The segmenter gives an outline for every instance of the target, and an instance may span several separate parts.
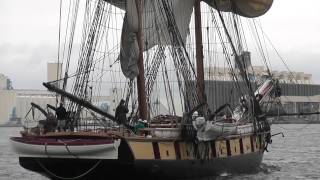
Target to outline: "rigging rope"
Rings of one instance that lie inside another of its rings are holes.
[[[246,72],[242,63],[240,62],[239,57],[230,35],[228,31],[224,20],[220,11],[218,9],[218,14],[220,18],[222,24],[224,28],[225,33],[229,41],[233,52],[235,56],[235,60],[240,70],[240,73],[244,81],[245,81],[248,88],[249,95],[253,97],[253,90],[250,83]]]
[[[101,159],[94,164],[93,166],[83,173],[77,176],[71,177],[65,177],[59,176],[48,169],[37,159],[36,160],[36,161],[43,170],[44,170],[53,177],[60,179],[66,180],[70,180],[79,179],[87,175],[91,172],[100,164],[102,160]]]
[[[99,35],[100,37],[100,30],[99,25],[104,23],[100,21],[105,20],[104,18],[103,20],[104,10],[104,1],[100,0],[97,4],[96,6],[94,15],[86,40],[81,49],[78,65],[77,71],[77,75],[73,86],[73,94],[81,98],[87,99],[88,97],[88,86],[91,69],[93,66],[93,59],[95,51],[94,52],[96,45],[97,47],[98,39]],[[77,111],[81,109],[79,105],[72,103],[72,105],[68,107],[73,111]],[[82,72],[88,72],[86,73],[80,73]]]
[[[57,80],[60,79],[59,74],[63,72],[59,72],[60,68],[59,69],[60,63],[60,49],[61,33],[61,24],[62,8],[62,0],[60,0],[60,4],[59,17],[59,26],[58,41],[58,52],[57,57],[58,61],[57,76],[56,78]],[[56,92],[56,106],[57,108],[58,100],[58,95]]]

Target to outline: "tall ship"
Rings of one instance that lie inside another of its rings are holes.
[[[272,4],[271,0],[107,0],[73,0],[64,5],[61,0],[58,62],[64,65],[64,73],[58,73],[57,81],[42,83],[48,90],[57,94],[57,105],[44,107],[32,103],[30,113],[40,112],[45,118],[33,126],[26,122],[20,137],[11,137],[12,148],[19,154],[20,166],[53,179],[102,179],[125,176],[180,178],[188,178],[218,175],[222,173],[245,173],[255,171],[262,162],[264,152],[272,141],[271,129],[267,116],[271,106],[278,103],[281,92],[278,82],[270,72],[257,78],[251,65],[249,49],[246,43],[244,21],[251,22],[251,35],[255,36],[261,60],[268,69],[268,64],[257,32],[260,26],[259,22],[251,19],[266,14]],[[209,104],[208,95],[219,87],[212,88],[206,85],[213,80],[208,78],[215,70],[205,71],[206,67],[212,68],[220,63],[229,68],[229,77],[234,83],[234,92],[226,92],[224,96],[231,97],[223,104]],[[111,88],[112,103],[117,105],[104,108],[98,99]],[[77,38],[81,39],[78,47],[75,42]],[[62,43],[63,32],[66,40]],[[65,5],[67,10],[63,11]]]

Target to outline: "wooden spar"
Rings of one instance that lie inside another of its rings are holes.
[[[44,86],[50,91],[52,91],[58,93],[58,94],[63,96],[71,101],[76,103],[97,113],[113,121],[114,122],[123,124],[127,128],[132,130],[132,126],[127,123],[124,123],[118,122],[116,118],[112,115],[87,101],[65,91],[49,83],[43,83]],[[97,120],[101,121],[98,119],[97,119]],[[52,108],[51,106],[50,108]]]
[[[38,105],[32,102],[31,101],[31,106],[37,109],[46,117],[47,117],[48,113],[42,108]]]
[[[200,104],[204,102],[205,102],[204,95],[204,75],[203,56],[203,50],[202,39],[201,20],[201,11],[200,4],[201,0],[195,0],[194,7],[194,12],[195,26],[195,30],[196,50],[196,56],[197,76],[197,89],[199,98],[199,102]]]
[[[106,117],[115,122],[116,122],[116,118],[112,115],[104,111],[87,101],[65,91],[55,86],[50,84],[51,83],[43,83],[44,86],[50,91],[56,92],[57,93],[69,99],[69,100],[74,102],[82,106],[92,110],[93,111],[101,115]]]
[[[138,99],[139,111],[139,115],[141,119],[146,120],[148,119],[146,99],[145,87],[144,68],[143,49],[143,38],[142,25],[143,3],[144,5],[143,0],[135,0],[136,5],[137,9],[138,17],[138,31],[137,35],[139,48],[139,59],[138,64],[139,74],[137,78]]]
[[[47,104],[47,108],[49,108],[55,111],[56,111],[56,108],[53,106],[49,104]]]

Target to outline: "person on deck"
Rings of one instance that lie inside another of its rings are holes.
[[[116,109],[115,116],[117,122],[121,124],[123,124],[127,123],[127,119],[126,115],[129,111],[125,104],[125,102],[122,98],[119,104]]]
[[[233,118],[232,119],[232,114],[229,112],[225,112],[224,117],[225,122],[228,123],[234,123],[235,122]]]
[[[139,119],[134,128],[134,132],[137,133],[138,133],[140,129],[142,129],[146,127],[143,121],[144,120]]]
[[[254,112],[255,116],[258,116],[262,114],[262,111],[260,105],[260,101],[262,100],[262,96],[261,94],[257,94],[255,97],[254,101],[253,99],[253,104]]]
[[[48,132],[53,132],[57,126],[57,121],[53,113],[51,112],[49,112],[46,119],[45,128],[45,133]]]
[[[56,112],[58,123],[57,127],[58,131],[64,130],[65,132],[66,120],[67,116],[67,112],[62,103],[60,103],[60,105],[56,110]]]

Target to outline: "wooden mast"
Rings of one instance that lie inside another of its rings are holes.
[[[196,50],[196,56],[197,76],[197,88],[200,104],[204,103],[205,102],[204,95],[204,75],[203,56],[203,51],[202,38],[201,19],[201,11],[200,4],[201,0],[195,0],[194,7],[194,14],[195,26],[195,30]]]
[[[137,78],[138,99],[139,113],[139,117],[144,120],[147,120],[148,115],[147,114],[147,109],[145,87],[144,68],[143,49],[143,29],[142,24],[143,18],[142,20],[143,8],[143,0],[135,0],[138,16],[138,31],[137,35],[139,48],[139,57],[138,64],[139,74]]]

